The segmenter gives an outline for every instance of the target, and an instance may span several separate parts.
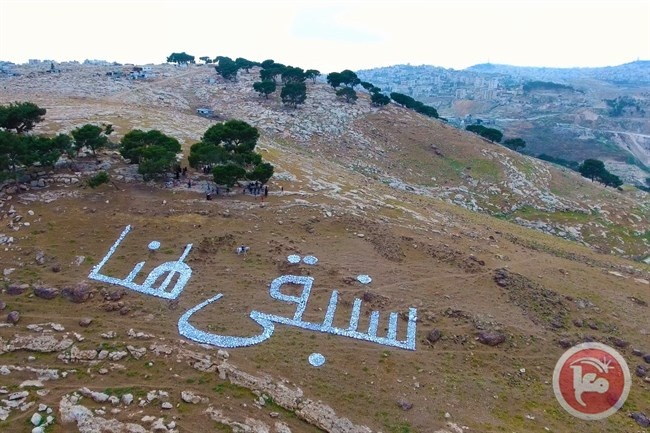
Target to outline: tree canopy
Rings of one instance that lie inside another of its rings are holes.
[[[9,130],[15,130],[18,135],[31,130],[36,124],[41,122],[46,113],[46,109],[42,108],[31,102],[17,102],[9,104],[8,106],[0,106],[0,127]]]
[[[288,83],[283,86],[281,93],[281,98],[283,103],[292,107],[297,108],[298,105],[304,103],[306,99],[306,86],[304,82],[297,82],[295,83]]]
[[[355,91],[352,87],[344,87],[336,91],[336,93],[337,97],[345,99],[347,103],[354,103],[358,98],[358,97]]]
[[[108,144],[108,135],[113,132],[112,125],[105,125],[104,128],[91,124],[87,124],[75,129],[70,133],[74,139],[74,148],[77,153],[83,148],[86,147],[90,149],[93,155],[96,155],[96,151],[104,147]]]
[[[138,164],[138,171],[147,180],[160,177],[170,170],[176,162],[176,156],[181,150],[181,146],[177,139],[166,135],[158,130],[154,130],[144,131],[137,129],[129,132],[123,137],[120,143],[120,154],[132,164]]]
[[[196,168],[200,166],[214,166],[212,173],[217,184],[232,186],[236,181],[241,179],[258,180],[263,183],[267,182],[273,174],[273,168],[271,164],[262,162],[261,156],[254,151],[260,133],[256,128],[243,121],[236,119],[214,125],[205,132],[201,141],[192,145],[188,159],[191,166]]]
[[[503,145],[507,147],[512,150],[517,151],[526,147],[526,141],[520,138],[511,138],[513,139],[508,139],[504,140]]]
[[[191,63],[195,63],[195,57],[184,52],[180,52],[182,53],[173,53],[169,56],[167,58],[167,62],[169,63],[184,64]]]
[[[488,128],[482,125],[473,124],[475,125],[468,125],[465,130],[475,133],[488,140],[492,142],[499,143],[503,137],[503,133],[496,129],[492,128]]]
[[[237,73],[241,67],[234,61],[230,57],[218,56],[216,59],[217,64],[215,67],[216,72],[226,80],[236,81]]]
[[[583,177],[589,178],[593,181],[595,180],[607,186],[618,187],[623,184],[622,180],[617,176],[611,173],[606,169],[603,161],[595,159],[587,159],[579,166],[578,170]]]
[[[264,95],[266,99],[268,99],[268,95],[276,91],[277,86],[275,82],[270,80],[255,82],[253,85],[254,90],[262,95]]]
[[[377,92],[371,94],[371,101],[373,105],[378,106],[383,106],[389,104],[391,99],[387,96],[381,93]]]

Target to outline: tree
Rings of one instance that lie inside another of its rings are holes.
[[[181,150],[181,144],[174,138],[168,136],[157,130],[151,130],[146,132],[137,129],[129,132],[123,137],[120,143],[120,154],[131,163],[139,165],[138,172],[147,180],[160,177],[165,173],[171,170],[172,166],[177,163],[176,156]]]
[[[492,128],[488,128],[482,125],[468,125],[466,128],[467,131],[473,132],[492,142],[499,143],[503,137],[503,133],[496,129]]]
[[[231,187],[240,179],[244,178],[246,174],[245,169],[238,165],[231,163],[223,165],[219,165],[213,168],[213,178],[215,183],[219,185],[225,185]]]
[[[42,108],[31,102],[15,102],[17,103],[12,103],[7,106],[0,106],[0,127],[9,130],[15,130],[18,135],[28,131],[32,130],[36,124],[41,122],[46,113],[46,109]]]
[[[526,147],[526,141],[520,138],[515,138],[513,139],[508,139],[503,142],[503,145],[507,147],[512,150],[517,151]]]
[[[281,92],[281,98],[284,104],[292,106],[295,108],[300,104],[304,103],[306,99],[306,87],[304,82],[300,82],[298,83],[287,83],[283,88]]]
[[[18,179],[18,169],[21,167],[29,167],[35,165],[42,167],[54,165],[70,144],[70,137],[64,134],[60,134],[54,138],[50,138],[42,136],[20,135],[7,130],[0,130],[0,173],[2,178],[7,178],[9,173],[13,174],[14,179]]]
[[[601,178],[606,171],[603,161],[595,159],[586,159],[580,166],[578,170],[583,177],[591,178],[592,182],[597,178]]]
[[[254,90],[259,93],[265,96],[265,99],[268,99],[268,95],[276,91],[277,86],[274,81],[263,81],[259,82],[255,82],[253,85]]]
[[[267,63],[260,72],[260,77],[262,81],[276,81],[276,76],[282,76],[284,72],[288,67],[282,64],[278,63],[270,63],[272,64]]]
[[[382,106],[386,105],[390,103],[390,98],[382,93],[376,92],[377,93],[372,93],[371,98],[371,102],[376,106]]]
[[[215,68],[216,72],[220,75],[227,80],[236,80],[237,74],[239,67],[233,60],[228,57],[219,56]]]
[[[341,82],[343,84],[349,87],[353,87],[359,84],[361,81],[353,71],[347,69],[340,72]]]
[[[74,140],[74,147],[78,153],[84,147],[91,149],[93,155],[96,156],[96,151],[104,147],[108,144],[108,140],[107,135],[113,132],[112,125],[108,125],[103,129],[97,125],[87,124],[72,131],[71,133]]]
[[[169,56],[167,58],[167,62],[170,63],[175,63],[179,65],[181,64],[194,63],[195,63],[195,57],[191,55],[186,54],[185,52],[180,52],[182,53],[173,53]]]
[[[611,186],[615,188],[617,188],[624,184],[623,183],[621,179],[617,176],[613,174],[606,170],[606,171],[599,176],[599,181],[605,185],[606,186]]]
[[[381,89],[377,87],[375,87],[372,83],[364,81],[361,81],[359,84],[367,91],[372,94],[372,93],[376,93],[381,91]]]
[[[343,78],[339,72],[332,72],[327,75],[326,79],[328,84],[329,84],[335,89],[342,84],[343,80]]]
[[[337,98],[338,97],[343,98],[347,101],[345,102],[351,103],[355,102],[358,98],[357,94],[356,93],[352,87],[344,87],[336,91]]]
[[[236,151],[241,153],[253,151],[260,134],[257,129],[246,122],[241,120],[234,119],[223,123],[219,123],[212,126],[203,134],[202,141],[216,145],[223,144],[224,148],[229,152]]]
[[[313,69],[309,69],[305,71],[305,76],[307,79],[311,79],[314,84],[316,79],[316,78],[321,75],[320,71]]]
[[[216,183],[231,186],[238,180],[244,178],[266,182],[273,175],[273,168],[271,164],[262,162],[262,157],[254,151],[259,134],[256,128],[240,120],[231,120],[221,124],[214,125],[205,132],[201,141],[191,146],[188,158],[190,165],[194,167],[215,165],[213,172]]]
[[[291,83],[300,83],[304,82],[306,78],[305,73],[303,69],[298,67],[287,66],[282,70],[281,75],[281,79],[284,84]]]
[[[203,56],[198,59],[202,61],[206,64],[208,64],[212,63],[212,59],[210,57],[206,56]]]
[[[258,63],[256,62],[251,61],[241,57],[239,57],[235,59],[235,63],[238,67],[239,69],[243,69],[248,73],[250,69],[251,68],[258,65]]]
[[[428,106],[418,101],[417,100],[415,105],[414,110],[419,113],[432,118],[439,118],[438,112],[437,111],[434,107]]]
[[[258,181],[263,184],[267,183],[272,176],[274,172],[274,167],[271,163],[264,162],[255,166],[255,167],[251,172],[247,174],[247,179],[254,181]]]
[[[393,93],[390,93],[390,98],[398,104],[406,108],[412,108],[416,105],[416,101],[411,97],[407,95],[395,92],[391,92]]]

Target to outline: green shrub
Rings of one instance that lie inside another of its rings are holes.
[[[91,188],[95,188],[105,183],[109,183],[109,175],[104,171],[102,171],[88,179],[87,183]]]

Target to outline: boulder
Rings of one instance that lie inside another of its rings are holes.
[[[89,286],[85,283],[81,283],[74,287],[67,287],[63,289],[61,293],[63,297],[74,303],[82,303],[89,299],[91,294],[91,290]]]
[[[636,421],[641,427],[650,427],[650,418],[649,418],[643,413],[639,412],[635,412],[631,414],[630,413],[630,417]]]
[[[10,284],[7,288],[6,292],[10,295],[20,295],[24,293],[29,287],[29,285],[27,284]]]
[[[92,323],[93,319],[93,318],[88,317],[84,317],[79,320],[79,326],[83,327],[87,327]]]
[[[438,341],[441,338],[442,334],[440,330],[436,328],[434,328],[427,334],[426,338],[430,343],[434,343]]]
[[[0,300],[0,311],[4,310],[6,307],[6,303],[4,301]]]
[[[53,299],[57,297],[59,293],[59,290],[55,288],[40,286],[42,287],[35,287],[33,290],[34,295],[40,298],[49,300]]]
[[[636,376],[643,378],[648,374],[648,370],[645,366],[641,365],[638,365],[635,371]]]
[[[496,346],[506,341],[506,335],[502,333],[495,331],[481,331],[478,336],[478,341],[483,344],[490,346]]]
[[[413,404],[407,400],[403,398],[401,398],[397,400],[397,404],[402,410],[407,411],[413,408]]]
[[[7,320],[6,318],[7,323],[16,324],[20,319],[20,313],[17,311],[11,311],[7,316]]]

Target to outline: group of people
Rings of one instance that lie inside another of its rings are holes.
[[[244,195],[248,191],[249,194],[256,196],[263,194],[264,197],[268,197],[268,186],[263,184],[258,181],[257,181],[249,183],[246,187],[245,186],[242,192]]]

